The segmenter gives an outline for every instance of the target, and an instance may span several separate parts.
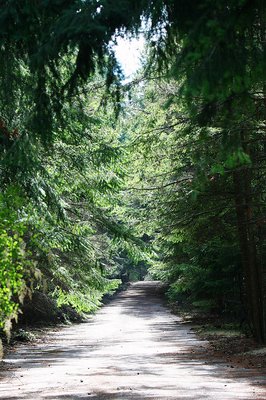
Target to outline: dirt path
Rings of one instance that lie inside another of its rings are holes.
[[[159,284],[151,281],[132,284],[129,289],[99,311],[90,322],[68,327],[49,333],[46,343],[20,346],[6,358],[6,362],[11,363],[12,369],[1,373],[0,388],[0,399],[16,400],[21,399],[96,399],[100,400],[129,399],[143,400],[148,399],[188,399],[192,400],[266,399],[265,376],[258,376],[248,369],[235,368],[217,361],[205,361],[204,356],[206,343],[199,341],[181,322],[178,317],[171,314],[162,304],[161,298],[155,295]]]

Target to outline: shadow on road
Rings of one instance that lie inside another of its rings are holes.
[[[133,399],[138,400],[153,399],[230,400],[266,399],[262,386],[265,382],[264,377],[254,375],[250,370],[231,367],[214,359],[206,359],[206,342],[199,341],[187,326],[183,325],[178,317],[171,314],[162,302],[162,286],[157,282],[140,282],[131,285],[127,291],[119,294],[113,301],[101,309],[89,322],[65,328],[58,332],[51,332],[47,337],[47,343],[21,346],[7,356],[7,360],[13,369],[3,372],[0,384],[0,400],[36,399],[95,399],[100,400]]]

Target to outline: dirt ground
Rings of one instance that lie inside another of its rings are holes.
[[[230,363],[214,354],[210,355],[210,344],[206,341],[199,340],[187,325],[177,316],[172,314],[163,304],[161,297],[156,295],[160,289],[160,284],[156,282],[138,282],[130,286],[127,291],[121,293],[87,322],[49,331],[42,339],[32,344],[19,345],[7,354],[0,375],[0,399],[16,400],[21,399],[96,399],[100,400],[125,399],[145,400],[149,399],[232,400],[266,399],[266,381],[265,368],[250,368],[242,364]]]

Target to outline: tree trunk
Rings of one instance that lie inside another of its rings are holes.
[[[244,277],[244,289],[246,300],[246,304],[249,321],[253,329],[254,336],[257,341],[262,343],[266,341],[266,337],[264,315],[263,282],[263,275],[261,266],[258,261],[255,234],[255,226],[253,218],[251,202],[252,198],[251,183],[251,171],[247,168],[242,168],[244,169],[234,171],[233,176],[237,222]]]

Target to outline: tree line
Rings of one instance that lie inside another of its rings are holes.
[[[2,1],[0,11],[0,76],[0,144],[1,148],[0,239],[1,257],[0,326],[8,333],[13,320],[17,318],[24,300],[37,290],[46,290],[61,304],[66,303],[83,312],[96,308],[103,294],[117,287],[120,278],[132,271],[145,271],[147,264],[151,274],[170,283],[169,295],[174,299],[184,293],[196,301],[207,301],[221,310],[244,310],[255,337],[260,343],[266,339],[265,292],[265,66],[265,1],[258,0],[188,1],[156,0],[44,1],[37,2]],[[123,84],[123,75],[112,46],[118,35],[136,35],[144,29],[148,44],[143,69],[130,85]]]

